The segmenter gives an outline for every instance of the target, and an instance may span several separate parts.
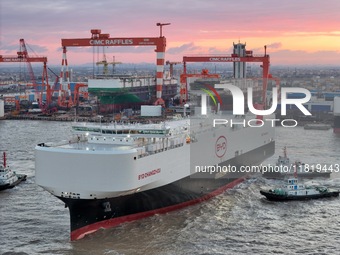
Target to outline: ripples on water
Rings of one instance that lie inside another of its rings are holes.
[[[58,141],[69,137],[70,123],[32,121],[0,121],[0,151],[6,150],[8,155],[8,163],[15,171],[29,175],[27,181],[13,189],[0,192],[0,254],[62,254],[69,255],[92,254],[213,254],[340,254],[340,198],[293,202],[276,203],[267,201],[259,193],[259,188],[278,184],[278,181],[267,180],[260,177],[249,179],[231,190],[207,202],[164,215],[159,215],[98,232],[75,242],[69,242],[69,217],[68,210],[64,208],[63,203],[39,187],[34,182],[34,146],[38,143],[48,141]],[[264,163],[274,163],[283,146],[287,146],[289,155],[292,160],[299,159],[304,162],[315,163],[340,163],[340,138],[327,131],[305,131],[301,128],[287,129],[277,128],[277,138],[276,155]],[[331,179],[318,179],[313,182],[334,188],[340,189],[340,174],[333,174]]]

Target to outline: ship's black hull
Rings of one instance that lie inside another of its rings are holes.
[[[0,187],[0,191],[4,190],[9,189],[11,188],[10,184],[6,183],[7,184],[1,184]]]
[[[304,200],[317,199],[331,197],[335,197],[339,196],[339,192],[337,191],[332,192],[332,191],[329,192],[312,195],[298,196],[292,196],[275,194],[271,192],[261,190],[260,193],[265,196],[268,200],[273,201],[279,201],[277,202],[284,201],[294,201],[299,200],[297,201]]]
[[[101,228],[109,228],[123,223],[150,216],[159,213],[164,213],[195,204],[208,199],[221,193],[227,189],[231,188],[243,181],[247,173],[241,172],[227,174],[221,178],[216,179],[211,176],[205,178],[204,173],[196,173],[193,175],[182,179],[167,185],[129,195],[117,197],[101,199],[74,199],[62,197],[58,197],[66,204],[70,211],[71,231],[71,240],[76,240],[81,238],[85,235]],[[252,151],[243,154],[221,164],[229,164],[235,166],[260,164],[264,160],[274,154],[275,148],[275,142],[271,142]]]

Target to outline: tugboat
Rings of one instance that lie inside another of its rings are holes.
[[[282,201],[299,200],[316,199],[328,197],[338,197],[340,192],[340,191],[332,191],[327,188],[322,186],[312,187],[305,186],[304,184],[299,184],[297,179],[296,170],[295,171],[294,178],[287,179],[287,184],[280,188],[270,189],[268,191],[260,190],[260,193],[265,196],[268,200],[273,201]]]
[[[331,171],[315,169],[311,169],[305,166],[307,165],[298,161],[294,163],[295,164],[290,163],[290,160],[287,155],[287,151],[286,147],[284,147],[283,152],[283,156],[279,156],[275,166],[267,168],[266,171],[262,170],[262,175],[264,178],[275,179],[285,179],[285,178],[294,176],[295,173],[294,170],[296,167],[296,171],[297,177],[307,179],[315,178],[319,177],[326,178],[330,178],[331,172]]]
[[[0,190],[10,189],[14,187],[20,183],[21,182],[26,180],[27,175],[21,174],[16,174],[16,172],[12,171],[6,164],[6,154],[4,151],[3,156],[3,165],[0,165]]]

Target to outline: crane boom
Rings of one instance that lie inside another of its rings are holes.
[[[0,62],[47,62],[47,57],[30,57],[24,58],[20,55],[18,54],[17,56],[13,55],[0,55]]]
[[[157,47],[156,52],[164,50],[166,45],[166,40],[163,36],[162,38],[156,37],[139,38],[129,37],[121,38],[123,37],[117,38],[95,38],[90,38],[67,39],[65,39],[61,40],[63,48],[64,47],[73,47],[96,46],[155,46]]]
[[[156,25],[160,27],[160,38],[163,37],[162,34],[162,27],[168,25],[172,24],[170,23],[157,23]]]
[[[30,78],[39,102],[41,104],[42,100],[42,96],[43,90],[39,92],[38,90],[37,92],[37,86],[32,66],[31,65],[32,62],[42,62],[43,64],[42,82],[42,86],[46,86],[47,99],[47,103],[51,102],[50,97],[51,99],[50,93],[51,93],[49,88],[47,70],[47,57],[41,56],[30,57],[28,54],[26,46],[24,39],[19,39],[20,45],[20,51],[18,51],[16,56],[14,55],[0,55],[0,62],[6,63],[23,62],[27,63],[27,66],[29,70]]]
[[[27,59],[29,58],[26,46],[24,39],[21,39],[19,40],[20,44],[20,52],[18,52],[18,56],[19,54],[23,59]],[[31,80],[33,84],[33,86],[36,86],[36,81],[32,66],[30,62],[28,61],[26,61],[30,76]]]

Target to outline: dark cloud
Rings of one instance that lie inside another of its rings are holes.
[[[280,42],[277,42],[273,43],[269,44],[268,43],[267,48],[278,49],[282,47],[282,43]]]
[[[27,42],[25,42],[26,48],[28,52],[32,54],[33,57],[34,53],[43,53],[48,51],[47,47],[42,46],[33,44],[27,44]],[[7,45],[3,45],[1,48],[1,50],[5,53],[10,53],[17,52],[21,50],[19,41],[18,39],[18,43],[15,45],[16,44]]]
[[[8,54],[6,53],[12,53],[18,51],[19,51],[19,42],[18,45],[4,45],[1,47],[2,53]]]
[[[184,44],[180,46],[176,47],[169,48],[167,51],[167,54],[175,54],[186,53],[196,51],[201,49],[201,47],[195,46],[193,42],[185,44]]]
[[[267,49],[278,49],[282,48],[282,43],[280,42],[276,42],[269,44],[265,44],[263,47],[256,48],[252,48],[252,49],[255,53],[259,52],[263,52],[264,50],[264,46],[266,45]]]
[[[211,47],[207,49],[207,53],[212,54],[218,55],[217,54],[221,55],[225,54],[223,55],[227,54],[229,55],[231,51],[232,53],[233,49],[232,47],[225,49],[222,50],[214,47]]]

